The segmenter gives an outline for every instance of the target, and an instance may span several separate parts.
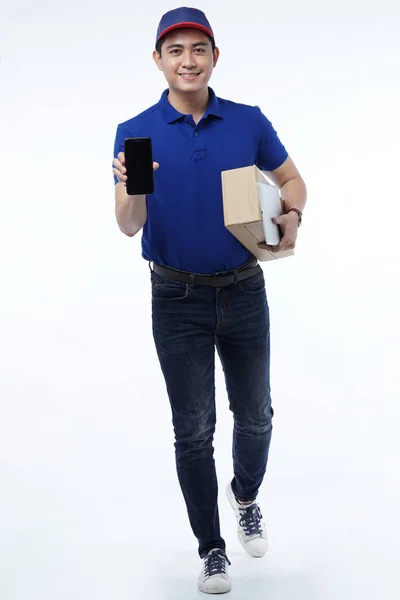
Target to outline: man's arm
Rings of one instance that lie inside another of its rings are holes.
[[[286,213],[274,219],[274,222],[280,226],[283,236],[278,246],[272,247],[265,244],[259,244],[259,248],[266,248],[272,251],[277,252],[292,249],[296,246],[297,233],[299,222],[299,216],[295,211],[287,212],[290,208],[295,208],[302,212],[306,204],[307,192],[305,183],[291,158],[289,156],[282,165],[273,171],[265,171],[266,174],[280,191],[280,195],[285,205],[285,209]]]
[[[302,212],[303,212],[306,203],[307,193],[306,186],[292,159],[289,156],[282,165],[276,169],[270,172],[266,172],[267,175],[271,180],[280,190],[280,194],[285,203],[286,212],[290,208],[296,208]]]
[[[115,213],[118,225],[121,231],[127,236],[132,237],[140,231],[144,225],[147,219],[146,195],[129,196],[126,192],[126,186],[121,182],[115,183]]]

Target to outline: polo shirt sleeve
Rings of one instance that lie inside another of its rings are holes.
[[[258,114],[258,121],[260,129],[260,138],[257,152],[256,165],[260,170],[271,171],[281,166],[288,157],[288,153],[278,136],[270,121],[267,118],[261,111],[257,105],[256,107]]]
[[[124,151],[124,139],[131,136],[120,123],[117,128],[114,145],[114,151],[113,158],[117,158],[119,153]],[[114,182],[115,184],[119,182],[115,174],[113,172]],[[112,164],[112,170],[114,167]]]

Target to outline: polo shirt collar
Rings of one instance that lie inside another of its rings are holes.
[[[159,106],[161,110],[164,117],[168,123],[172,123],[184,117],[184,115],[175,109],[169,102],[168,97],[169,89],[166,89],[163,93],[161,97],[159,102]],[[222,108],[216,95],[213,89],[209,87],[209,103],[203,118],[205,118],[210,115],[215,116],[219,118],[223,118]]]

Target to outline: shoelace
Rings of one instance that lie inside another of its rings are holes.
[[[262,515],[259,507],[256,503],[246,508],[240,508],[241,518],[239,522],[244,531],[247,536],[258,535],[262,535],[262,529],[261,525]]]
[[[226,574],[226,561],[230,566],[231,563],[225,554],[222,550],[214,550],[205,557],[204,569],[204,573],[206,577],[210,577],[214,575],[222,574]]]

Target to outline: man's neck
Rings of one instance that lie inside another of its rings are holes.
[[[192,114],[194,118],[200,120],[207,108],[209,100],[209,93],[208,88],[202,90],[196,94],[191,95],[187,93],[180,94],[173,90],[169,89],[168,100],[175,109],[183,114]]]

